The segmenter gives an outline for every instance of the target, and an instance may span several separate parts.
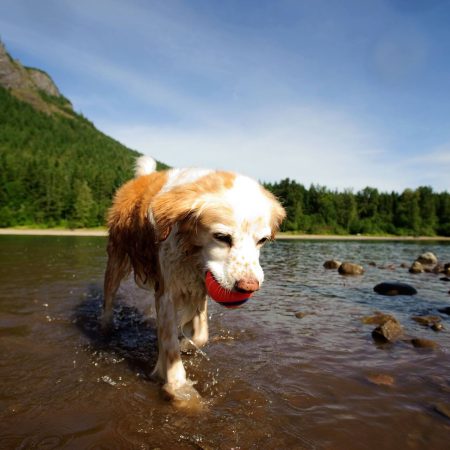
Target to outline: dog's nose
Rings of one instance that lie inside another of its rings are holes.
[[[241,279],[235,283],[235,289],[240,292],[249,293],[256,292],[259,288],[259,282],[255,278],[247,277]]]

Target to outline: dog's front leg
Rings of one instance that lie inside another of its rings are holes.
[[[175,303],[170,294],[164,292],[157,300],[158,340],[159,352],[157,364],[154,371],[165,381],[163,388],[164,393],[172,400],[188,402],[194,399],[197,400],[199,395],[192,385],[192,382],[186,378],[186,373],[181,358],[178,337],[178,330],[177,317]]]
[[[192,340],[197,347],[203,347],[208,341],[209,334],[208,331],[207,303],[207,298],[205,297],[200,304],[197,312],[192,320],[193,331]]]

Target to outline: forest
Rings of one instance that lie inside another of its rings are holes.
[[[287,212],[287,218],[282,227],[282,231],[288,231],[315,234],[349,234],[417,236],[450,236],[450,194],[446,192],[437,193],[427,186],[419,187],[415,190],[405,189],[402,193],[390,192],[380,192],[375,188],[367,187],[355,193],[351,190],[333,191],[321,186],[311,185],[308,189],[294,180],[286,179],[279,182],[264,185],[281,200]]]
[[[104,225],[106,213],[115,190],[133,175],[134,162],[139,153],[129,149],[96,129],[87,119],[68,108],[65,114],[39,112],[29,104],[17,99],[6,89],[0,87],[0,227],[30,226],[35,227],[95,227]],[[287,218],[282,227],[283,231],[320,234],[417,235],[435,235],[450,236],[450,193],[444,192],[438,193],[426,186],[413,190],[407,189],[401,193],[391,192],[380,192],[375,188],[368,187],[360,191],[333,191],[321,186],[312,185],[308,188],[294,180],[286,179],[279,182],[265,184],[280,200],[286,209]],[[64,103],[64,99],[43,95],[44,101]],[[158,169],[167,168],[164,164],[158,162]]]
[[[104,225],[106,210],[110,205],[113,194],[118,187],[133,176],[135,160],[139,153],[129,149],[96,129],[93,124],[82,116],[68,109],[65,114],[50,114],[36,110],[30,105],[17,99],[6,89],[0,87],[0,227],[27,226],[52,227],[94,227]],[[46,102],[61,102],[61,99],[42,94]],[[167,167],[160,163],[158,168]]]

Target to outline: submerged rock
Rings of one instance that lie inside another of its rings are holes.
[[[326,269],[338,269],[342,263],[340,261],[336,260],[332,259],[334,260],[328,260],[324,262],[323,267]]]
[[[380,264],[379,269],[396,270],[396,268],[395,264],[389,264],[385,265],[381,265]]]
[[[301,319],[305,317],[305,316],[309,314],[306,312],[300,311],[295,313],[295,317]]]
[[[440,414],[448,419],[450,419],[450,404],[448,403],[438,403],[433,406],[433,409]]]
[[[450,280],[450,278],[448,277],[443,277],[439,279],[442,281],[449,282]]]
[[[366,377],[367,380],[372,383],[377,385],[388,386],[392,386],[394,383],[394,379],[392,376],[385,374],[371,374]]]
[[[439,312],[445,314],[450,315],[450,306],[449,306],[442,308],[438,309]],[[450,294],[450,291],[449,292]]]
[[[348,262],[343,262],[339,267],[338,272],[342,275],[360,275],[364,273],[364,268],[360,265],[354,263]]]
[[[439,347],[439,345],[434,341],[428,339],[422,338],[415,338],[411,339],[411,341],[412,345],[416,348],[425,348],[434,349]]]
[[[383,282],[378,284],[374,287],[374,291],[382,295],[394,296],[399,295],[413,295],[417,294],[417,290],[413,287],[405,283],[395,282]]]
[[[411,319],[420,324],[424,326],[431,326],[440,322],[441,322],[441,318],[438,316],[431,316],[427,315],[429,316],[415,316],[411,317]]]
[[[443,327],[442,323],[434,323],[431,325],[431,329],[434,331],[439,332],[437,331],[442,331],[444,329],[444,325]]]
[[[425,252],[418,257],[416,261],[422,264],[429,265],[434,265],[438,263],[438,260],[436,256],[431,252]]]
[[[409,267],[409,272],[415,274],[424,272],[424,268],[422,264],[420,262],[416,261],[411,265],[410,269]]]
[[[450,276],[450,263],[446,263],[444,266],[443,273]]]
[[[372,336],[375,341],[386,343],[389,342],[394,342],[400,338],[403,334],[403,328],[397,320],[387,320],[385,323],[375,328],[372,332]]]

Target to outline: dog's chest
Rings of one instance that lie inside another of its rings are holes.
[[[176,241],[165,242],[160,249],[160,255],[161,274],[164,279],[165,288],[177,297],[189,300],[197,298],[204,298],[206,293],[204,278],[202,271],[201,263],[195,255],[188,255],[183,254]]]

